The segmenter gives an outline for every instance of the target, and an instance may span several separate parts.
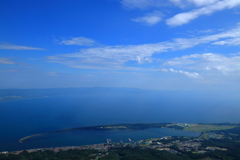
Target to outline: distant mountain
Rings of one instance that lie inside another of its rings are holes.
[[[119,94],[123,93],[136,94],[144,94],[156,92],[156,91],[145,90],[141,89],[133,88],[129,88],[105,87],[94,87],[90,88],[64,88],[44,89],[4,89],[0,90],[0,101],[5,101],[23,99],[32,98],[36,97],[53,96],[63,95],[80,94]]]
[[[135,88],[119,87],[84,87],[82,88],[60,88],[38,89],[0,89],[0,102],[3,101],[7,101],[14,100],[31,98],[49,96],[69,95],[78,94],[140,94],[160,96],[161,98],[165,98],[167,99],[171,98],[186,99],[194,99],[198,98],[207,99],[217,99],[217,100],[229,98],[227,99],[239,99],[240,94],[237,92],[231,92],[201,91],[190,91],[158,90],[148,90]]]

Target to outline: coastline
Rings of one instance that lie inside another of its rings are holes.
[[[127,130],[141,130],[155,128],[164,128],[173,129],[184,130],[184,127],[179,126],[174,123],[127,123],[125,124],[112,124],[106,125],[90,126],[86,127],[72,128],[60,130],[47,132],[41,133],[36,134],[27,136],[20,139],[19,140],[19,141],[17,142],[22,143],[26,140],[30,138],[32,138],[38,136],[60,132],[65,132],[75,130],[96,130],[100,131],[113,130],[122,130],[120,131]]]
[[[201,124],[181,123],[124,123],[122,124],[114,124],[104,125],[90,126],[86,127],[72,128],[54,131],[47,132],[41,133],[36,134],[23,137],[24,138],[19,139],[18,143],[22,143],[26,140],[35,137],[44,135],[49,134],[60,132],[66,132],[76,130],[91,130],[95,131],[118,130],[122,130],[120,131],[127,130],[141,130],[155,128],[161,128],[174,129],[192,132],[195,132],[200,133],[201,136],[204,132],[209,131],[223,130],[232,129],[236,127],[238,127],[234,124],[227,123],[229,125],[220,123],[215,125],[208,123],[210,124]]]
[[[198,132],[199,134],[198,135],[193,137],[191,136],[185,136],[181,135],[173,136],[175,135],[169,136],[165,135],[166,138],[162,138],[151,136],[153,138],[144,139],[146,140],[136,139],[138,141],[133,141],[129,138],[128,142],[122,142],[120,139],[120,143],[116,143],[109,141],[106,142],[108,143],[101,143],[103,142],[99,141],[96,143],[87,143],[79,145],[75,145],[59,147],[58,146],[52,147],[39,148],[31,149],[17,150],[7,151],[7,153],[19,152],[19,153],[25,150],[29,151],[29,152],[41,150],[41,151],[48,150],[60,150],[65,150],[68,148],[72,149],[76,148],[76,149],[84,147],[82,146],[87,146],[93,149],[101,144],[106,144],[113,143],[122,146],[122,143],[127,144],[133,144],[131,143],[137,144],[135,143],[140,142],[144,145],[139,145],[142,146],[146,146],[146,144],[141,142],[152,141],[157,141],[167,139],[169,139],[168,137],[173,137],[169,140],[173,141],[177,137],[181,139],[190,139],[188,140],[195,139],[194,142],[201,140],[207,140],[206,136],[212,138],[213,135],[221,139],[222,135],[219,135],[225,130],[228,132],[233,129],[226,129],[226,125],[227,124],[224,123],[220,124],[216,124],[215,127],[218,126],[216,127],[222,126],[222,130],[213,130],[216,128],[209,129],[209,131],[206,131]],[[120,131],[129,130],[142,130],[155,129],[150,127],[151,128],[145,129],[147,128],[141,129],[133,129],[135,125],[135,127],[144,126],[148,125],[149,126],[163,124],[171,127],[177,124],[180,125],[190,125],[194,126],[195,129],[197,125],[201,126],[202,128],[203,124],[195,124],[173,123],[138,123],[134,124],[116,124],[106,125],[94,126],[75,128],[60,130],[36,134],[24,137],[19,140],[19,143],[23,143],[26,140],[30,138],[36,137],[48,134],[60,132],[65,132],[75,130],[84,130],[89,131],[96,130],[101,132],[102,129],[102,131],[111,130],[122,130]],[[183,129],[177,129],[164,127],[160,127],[164,129],[176,130],[180,130],[184,131],[191,132]],[[233,124],[228,124],[233,126],[230,126],[234,129],[235,127],[240,128],[235,123]],[[133,127],[133,128],[122,127],[125,125],[129,125]],[[130,137],[134,139],[134,138],[133,134],[132,136],[128,136]],[[208,126],[211,124],[206,124],[204,125]],[[4,153],[3,149],[0,153]],[[213,133],[218,131],[218,134]],[[103,148],[104,145],[101,145],[103,146],[99,148]],[[107,138],[111,138],[111,136],[109,137],[105,137]],[[191,142],[190,140],[189,143]]]

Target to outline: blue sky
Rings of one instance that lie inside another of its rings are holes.
[[[240,0],[234,0],[106,0],[54,0],[48,1],[40,0],[0,0],[0,20],[1,24],[0,35],[0,88],[47,88],[70,87],[129,87],[162,90],[218,90],[222,91],[231,90],[239,91],[240,87]]]

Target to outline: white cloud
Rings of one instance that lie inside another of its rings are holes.
[[[138,55],[137,58],[138,63],[141,63],[141,59]]]
[[[20,46],[12,44],[6,43],[2,43],[4,44],[0,44],[0,49],[15,50],[46,50],[42,48],[37,48],[25,46]]]
[[[240,1],[238,0],[222,0],[215,3],[213,3],[204,7],[197,9],[195,9],[191,11],[178,14],[171,18],[166,20],[166,23],[171,26],[179,26],[185,24],[198,17],[202,15],[208,15],[214,12],[226,9],[230,9],[235,7],[240,6]],[[200,5],[201,3],[200,2],[202,1],[198,0],[195,0],[195,3]],[[201,4],[206,4],[207,3],[203,3]],[[205,2],[204,0],[203,2]]]
[[[91,39],[83,37],[77,37],[73,38],[69,40],[63,40],[59,42],[59,44],[70,45],[79,45],[86,46],[90,46],[95,44],[95,41]]]
[[[132,21],[139,22],[141,22],[148,25],[153,25],[161,21],[161,18],[158,16],[147,16],[139,18],[135,19],[132,19]]]
[[[16,64],[8,58],[0,58],[0,64]]]
[[[194,70],[199,70],[206,71],[211,72],[209,71],[215,72],[213,71],[218,71],[222,73],[226,74],[234,72],[240,72],[240,56],[227,56],[220,54],[206,53],[204,54],[198,54],[186,55],[178,58],[174,58],[164,63],[166,64],[163,65],[169,66],[173,66],[182,68],[186,68]]]
[[[171,68],[169,69],[160,69],[160,71],[166,72],[170,72],[182,74],[190,78],[200,79],[203,77],[201,75],[195,72],[190,72],[179,70],[175,70]]]
[[[146,16],[134,19],[132,19],[132,21],[137,22],[139,22],[150,26],[153,25],[154,25],[161,21],[162,17],[161,19],[161,13],[159,12],[153,12],[155,13],[147,14]]]

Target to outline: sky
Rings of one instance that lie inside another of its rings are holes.
[[[57,88],[80,87],[125,87],[160,90],[175,90],[240,91],[240,0],[234,0],[67,0],[33,0],[0,0],[0,89],[17,88]]]

